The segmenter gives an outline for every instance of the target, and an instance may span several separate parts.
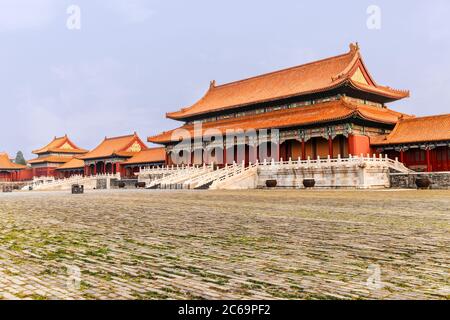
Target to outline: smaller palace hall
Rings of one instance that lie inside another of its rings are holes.
[[[142,168],[149,167],[163,166],[165,162],[165,153],[163,148],[148,148],[135,132],[129,135],[117,137],[106,137],[97,147],[90,151],[80,148],[70,140],[68,136],[56,137],[47,145],[32,152],[38,157],[28,161],[28,166],[15,164],[10,159],[6,153],[0,153],[0,181],[24,181],[47,177],[56,178],[68,178],[72,176],[91,176],[109,174],[119,174],[123,177],[135,178],[135,174]]]

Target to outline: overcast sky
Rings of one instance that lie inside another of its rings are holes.
[[[44,145],[56,135],[68,134],[82,148],[92,149],[106,136],[124,135],[137,131],[142,138],[178,126],[177,122],[165,119],[165,113],[190,105],[203,95],[213,78],[219,84],[347,52],[349,42],[358,41],[368,67],[377,82],[394,88],[411,90],[411,99],[391,104],[391,108],[408,113],[424,115],[450,112],[450,5],[447,0],[419,1],[320,1],[278,1],[250,0],[205,1],[95,0],[0,0],[0,106],[1,110],[0,151],[7,151],[13,156],[17,150],[23,150],[27,158],[31,157],[31,151]],[[67,29],[67,8],[74,3],[81,9],[81,29]],[[367,28],[367,7],[377,5],[381,10],[381,29]]]

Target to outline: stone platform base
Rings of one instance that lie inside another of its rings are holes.
[[[277,180],[277,188],[304,188],[303,183],[303,179],[314,179],[316,183],[314,188],[355,188],[359,189],[380,188],[389,188],[389,169],[382,166],[372,166],[365,164],[361,165],[356,165],[336,167],[298,168],[280,168],[267,166],[258,168],[257,183],[257,188],[265,188],[267,180]]]

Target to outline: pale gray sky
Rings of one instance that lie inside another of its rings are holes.
[[[450,113],[450,4],[447,0],[421,1],[349,1],[274,1],[264,0],[192,1],[100,0],[0,0],[0,106],[1,110],[0,151],[6,150],[12,156],[21,149],[29,159],[31,151],[47,143],[53,136],[67,133],[81,148],[93,148],[106,136],[122,135],[137,131],[143,139],[160,131],[178,126],[177,122],[165,119],[164,114],[194,103],[207,90],[210,80],[215,79],[219,84],[346,52],[350,42],[358,41],[369,69],[378,83],[411,90],[412,97],[402,102],[391,104],[391,108],[416,115]],[[69,30],[66,26],[68,5],[77,4],[81,10],[81,30]],[[368,5],[377,5],[381,10],[381,30],[371,30],[366,27]]]

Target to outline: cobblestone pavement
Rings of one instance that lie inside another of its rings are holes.
[[[7,299],[248,299],[313,299],[336,298],[449,299],[450,191],[261,191],[230,192],[146,191],[97,191],[75,196],[64,193],[24,193],[0,194],[0,297]]]

